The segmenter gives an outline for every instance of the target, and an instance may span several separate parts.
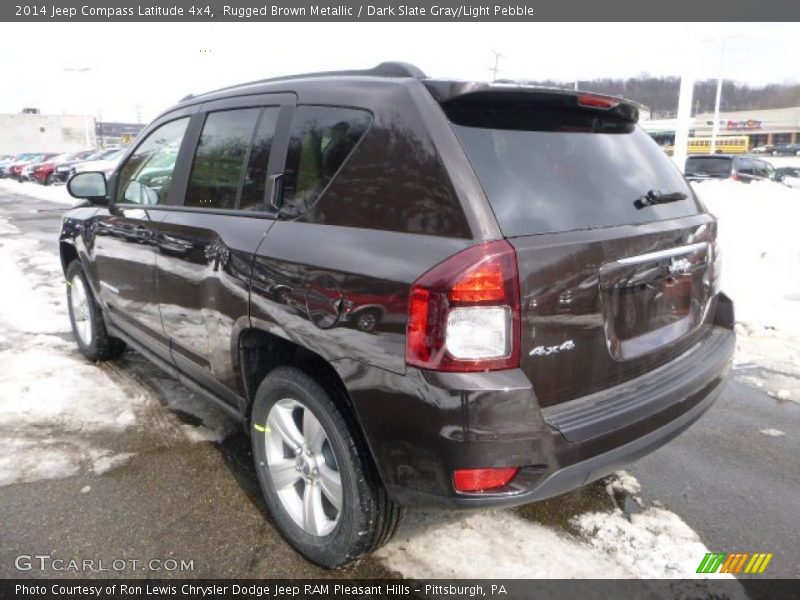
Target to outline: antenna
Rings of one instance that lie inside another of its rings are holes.
[[[496,82],[498,79],[498,72],[500,71],[499,64],[500,58],[505,58],[505,56],[495,50],[491,50],[492,54],[494,54],[494,66],[488,69],[493,73],[492,81]]]

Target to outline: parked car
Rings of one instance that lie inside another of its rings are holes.
[[[4,170],[4,176],[15,179],[19,181],[22,175],[22,170],[29,165],[41,160],[49,154],[46,153],[26,153],[19,155],[15,161],[8,164]]]
[[[730,179],[747,183],[760,180],[776,180],[775,169],[769,162],[751,156],[731,155],[696,155],[687,158],[684,172],[687,180],[697,182],[712,179]]]
[[[45,153],[33,161],[28,163],[20,172],[18,179],[20,182],[27,181],[34,181],[33,173],[37,169],[55,160],[59,160],[70,155],[67,154]]]
[[[119,149],[115,147],[112,148],[89,151],[88,155],[84,157],[64,162],[57,165],[54,170],[54,174],[53,183],[66,183],[71,174],[71,168],[76,165],[83,162],[98,160],[102,160],[102,158],[115,152]]]
[[[776,179],[789,187],[796,188],[800,188],[800,167],[780,167],[776,169]]]
[[[18,154],[13,154],[4,156],[2,160],[0,160],[0,178],[4,178],[8,176],[6,169],[13,164],[24,160],[28,156],[32,156],[32,153],[27,154],[23,153]]]
[[[62,154],[38,164],[31,170],[30,179],[44,185],[50,185],[56,182],[55,170],[60,166],[73,164],[78,161],[83,160],[95,153],[93,149],[79,152],[67,154]]]
[[[110,148],[84,161],[78,162],[70,166],[69,171],[69,177],[81,172],[88,171],[98,171],[110,174],[117,165],[125,152],[125,148]]]
[[[724,385],[735,344],[733,303],[720,289],[716,221],[654,141],[637,125],[638,107],[623,99],[552,89],[432,79],[408,64],[386,63],[370,70],[285,77],[188,97],[149,124],[109,178],[98,172],[77,173],[67,184],[72,195],[87,201],[65,214],[59,240],[70,318],[78,348],[90,361],[117,359],[128,345],[236,418],[251,436],[255,470],[273,520],[290,544],[311,560],[326,567],[342,566],[374,550],[392,536],[405,505],[433,505],[461,508],[520,505],[563,493],[616,470],[674,438],[709,409]],[[369,307],[374,318],[359,319],[358,305]]]
[[[800,156],[800,144],[782,144],[780,145],[775,145],[771,151],[772,155],[796,155]]]
[[[775,146],[769,144],[758,146],[753,148],[751,152],[754,154],[771,154]]]

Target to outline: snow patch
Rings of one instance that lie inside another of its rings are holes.
[[[35,440],[20,438],[6,438],[0,440],[0,486],[36,481],[44,479],[57,479],[69,477],[79,472],[84,456],[80,448],[70,444],[61,444],[51,440]]]
[[[746,381],[759,387],[776,398],[800,402],[800,319],[796,317],[800,311],[800,240],[795,225],[800,219],[800,190],[769,182],[758,182],[747,185],[730,181],[707,181],[693,186],[697,194],[719,221],[719,240],[722,262],[722,288],[735,302],[738,338],[735,365]]]
[[[763,429],[759,432],[767,436],[774,437],[784,436],[786,434],[783,431],[771,428],[766,428],[768,429]]]
[[[135,454],[133,453],[121,453],[115,454],[108,450],[92,450],[89,452],[92,462],[92,469],[95,475],[101,475],[127,464]]]
[[[675,514],[662,507],[651,506],[629,516],[617,507],[610,512],[592,512],[575,515],[570,522],[576,534],[572,535],[540,523],[522,518],[509,510],[495,510],[469,514],[454,512],[412,512],[392,542],[376,553],[389,568],[413,578],[695,578],[697,565],[708,550],[694,531]],[[638,494],[642,488],[635,478],[623,471],[615,474],[606,480],[606,490],[613,498],[617,493]]]
[[[49,201],[72,206],[79,202],[79,200],[71,196],[67,190],[65,185],[59,185],[45,186],[32,182],[19,182],[9,179],[0,179],[0,190],[15,194],[20,194],[32,197],[37,199]]]

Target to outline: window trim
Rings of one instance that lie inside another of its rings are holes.
[[[147,206],[145,210],[155,210],[212,214],[273,220],[277,220],[279,213],[269,208],[268,202],[272,189],[265,189],[264,210],[221,209],[215,208],[189,207],[184,205],[193,160],[208,113],[237,109],[279,107],[279,112],[268,167],[268,178],[274,175],[273,166],[281,167],[278,173],[283,173],[288,145],[290,128],[297,99],[297,94],[289,92],[244,95],[212,100],[196,104],[163,114],[146,127],[120,162],[120,166],[126,163],[131,154],[140,146],[155,129],[169,122],[188,116],[190,120],[180,148],[172,183],[178,186],[171,195],[171,200],[168,204]],[[143,208],[140,204],[115,202],[118,184],[117,177],[120,167],[117,167],[108,188],[114,190],[114,195],[109,204],[109,209]],[[243,184],[244,170],[241,172],[237,200]]]

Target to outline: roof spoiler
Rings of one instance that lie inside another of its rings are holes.
[[[631,100],[594,93],[518,84],[470,82],[428,79],[422,82],[435,99],[444,107],[489,105],[515,107],[529,106],[535,103],[540,106],[560,107],[603,112],[625,121],[636,123],[639,117],[639,105]]]

